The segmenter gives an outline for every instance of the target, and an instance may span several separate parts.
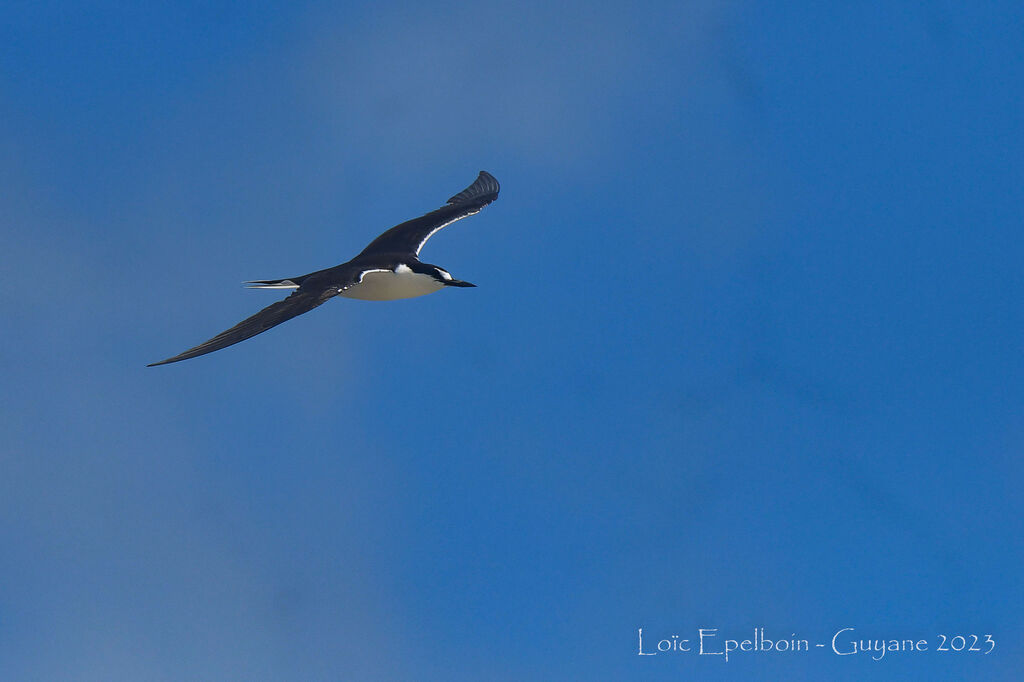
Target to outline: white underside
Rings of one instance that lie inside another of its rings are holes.
[[[339,295],[350,298],[364,300],[381,301],[411,298],[426,295],[440,290],[444,285],[432,277],[414,272],[407,268],[400,267],[398,273],[388,270],[366,272],[363,276],[361,282],[346,289]]]

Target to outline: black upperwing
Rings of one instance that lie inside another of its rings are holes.
[[[216,351],[248,339],[288,320],[311,310],[338,293],[339,288],[319,289],[311,290],[299,289],[286,298],[267,307],[236,325],[205,342],[176,356],[146,366],[150,367],[172,363],[192,358]]]
[[[372,241],[358,256],[363,256],[374,253],[410,253],[417,256],[426,241],[435,233],[444,227],[463,218],[476,214],[485,206],[496,199],[500,189],[498,181],[486,171],[481,171],[474,183],[458,194],[450,198],[445,206],[422,216],[405,222],[389,229]]]

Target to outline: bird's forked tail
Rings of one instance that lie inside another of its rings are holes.
[[[267,289],[297,289],[301,284],[303,277],[292,278],[273,280],[260,280],[243,282],[248,288]]]

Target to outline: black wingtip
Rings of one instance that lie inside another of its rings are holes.
[[[471,185],[461,192],[448,200],[447,204],[481,203],[482,206],[495,200],[500,190],[500,186],[496,178],[486,171],[481,170],[478,175],[477,179]]]

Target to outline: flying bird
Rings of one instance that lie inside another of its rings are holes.
[[[471,283],[456,279],[443,268],[419,261],[419,253],[426,241],[439,230],[459,220],[475,214],[497,198],[500,189],[497,180],[485,171],[481,171],[473,184],[448,200],[445,206],[391,228],[380,235],[352,260],[334,267],[299,276],[275,280],[260,280],[245,282],[252,288],[275,289],[295,289],[293,293],[207,341],[177,355],[146,366],[157,366],[189,359],[213,352],[243,341],[315,308],[335,296],[374,301],[394,300],[421,296],[449,287],[475,287]]]

